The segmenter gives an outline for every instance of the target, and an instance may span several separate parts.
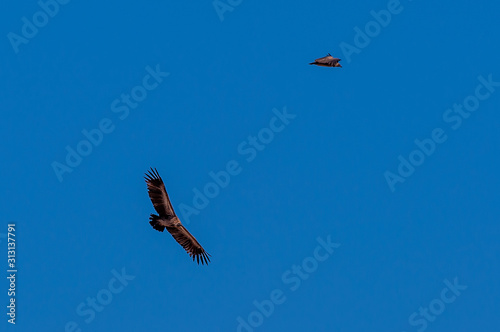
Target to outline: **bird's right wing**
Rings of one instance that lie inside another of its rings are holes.
[[[166,226],[167,230],[172,236],[186,251],[193,259],[193,262],[196,258],[198,264],[200,263],[200,259],[202,264],[208,264],[210,261],[209,255],[198,242],[195,237],[191,235],[183,225],[180,223],[174,226]]]

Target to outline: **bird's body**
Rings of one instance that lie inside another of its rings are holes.
[[[150,220],[151,222],[152,220],[154,224],[158,224],[157,228],[161,228],[156,230],[162,231],[161,227],[169,228],[167,227],[175,227],[182,224],[178,218],[179,217],[173,216],[175,217],[166,218],[152,214],[151,213]]]
[[[176,215],[174,211],[162,180],[157,170],[151,168],[151,170],[146,173],[145,179],[147,184],[149,196],[155,209],[159,215],[151,214],[150,219],[150,225],[157,231],[163,232],[165,228],[173,237],[186,251],[193,259],[193,262],[196,259],[198,263],[207,264],[210,260],[209,255],[192,235],[187,230]]]
[[[339,62],[342,60],[338,58],[334,58],[331,54],[328,54],[327,56],[320,58],[317,59],[313,62],[309,64],[312,65],[323,66],[328,67],[342,67]]]

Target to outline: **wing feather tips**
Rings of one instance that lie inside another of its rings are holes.
[[[202,248],[197,250],[196,249],[190,250],[186,249],[186,250],[193,260],[194,263],[195,259],[198,265],[199,265],[201,261],[202,266],[203,265],[208,265],[209,261],[210,263],[210,257],[209,259],[210,254],[209,254]]]
[[[163,181],[162,180],[156,168],[152,168],[151,166],[150,170],[147,171],[147,173],[145,173],[145,176],[146,182],[157,180]]]
[[[210,261],[209,254],[202,249],[201,249],[202,251],[197,254],[197,257],[199,257],[202,265],[208,265],[208,264]]]
[[[209,256],[212,256],[206,252],[203,248],[201,248],[197,250],[196,249],[190,250],[186,249],[186,250],[193,260],[194,263],[195,259],[198,265],[200,264],[200,261],[202,265],[209,265],[207,264],[211,261],[210,260]]]
[[[210,261],[209,257],[210,255],[204,251],[202,254],[202,263],[203,265],[203,260],[204,260],[206,265],[208,265],[208,264]]]

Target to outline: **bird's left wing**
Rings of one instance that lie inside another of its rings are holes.
[[[176,216],[172,206],[164,185],[163,181],[160,176],[156,169],[151,168],[146,174],[145,179],[147,184],[149,196],[153,204],[156,211],[162,216],[167,216],[171,217]]]
[[[183,225],[180,223],[174,226],[166,226],[167,230],[173,237],[186,251],[193,259],[193,262],[196,258],[198,265],[201,261],[202,264],[208,264],[210,261],[209,255],[198,242],[195,237],[191,235]]]

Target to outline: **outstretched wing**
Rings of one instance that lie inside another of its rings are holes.
[[[191,235],[183,225],[180,223],[174,226],[167,226],[166,228],[173,237],[186,251],[193,259],[193,262],[196,258],[198,265],[201,261],[202,264],[208,264],[210,261],[209,255],[198,242],[195,237]]]
[[[167,217],[172,217],[176,215],[171,204],[170,200],[166,191],[165,186],[157,170],[152,168],[146,174],[145,179],[147,184],[149,196],[153,204],[155,209],[160,216]]]

